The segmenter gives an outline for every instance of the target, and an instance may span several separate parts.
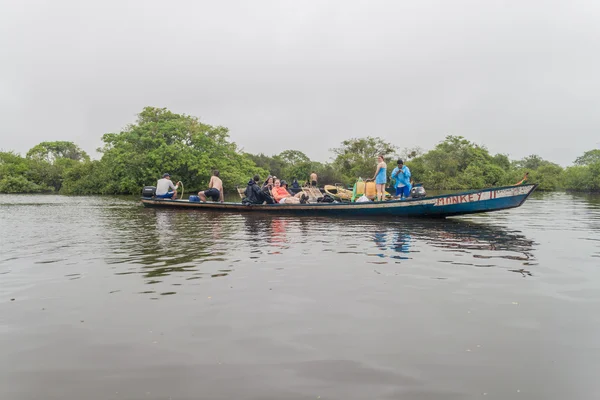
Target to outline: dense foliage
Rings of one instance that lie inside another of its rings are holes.
[[[0,152],[0,193],[27,193],[54,192],[60,190],[67,171],[90,160],[87,154],[71,142],[43,142],[31,149],[25,158],[11,152]]]
[[[257,155],[247,154],[255,163],[259,167],[266,171],[271,175],[283,178],[290,181],[297,179],[300,184],[304,184],[308,182],[311,172],[317,172],[320,183],[339,183],[343,182],[343,177],[340,171],[331,164],[312,161],[302,152],[294,150],[287,150],[277,155],[273,156],[269,156],[262,154]]]
[[[74,176],[73,185],[79,179],[92,179],[98,167],[104,177],[98,182],[97,191],[103,193],[138,193],[144,185],[152,184],[167,170],[172,176],[173,180],[180,180],[191,189],[198,190],[207,184],[214,169],[218,169],[226,187],[231,189],[235,184],[246,181],[256,171],[256,167],[250,158],[238,152],[235,144],[228,141],[228,130],[223,127],[215,127],[199,122],[197,118],[175,114],[165,109],[147,108],[140,113],[136,124],[131,125],[121,132],[105,134],[102,139],[105,144],[101,151],[103,155],[99,165],[86,171],[91,175]]]
[[[493,186],[498,186],[510,183],[509,173],[510,169],[510,162],[506,156],[502,155],[491,156],[487,149],[470,142],[461,137],[448,136],[446,140],[437,145],[433,150],[415,158],[406,164],[410,167],[415,181],[421,182],[427,187],[441,189],[455,189],[478,188]]]
[[[336,156],[332,166],[340,172],[344,183],[352,183],[359,177],[366,179],[372,179],[375,174],[377,161],[377,157],[381,155],[388,159],[397,153],[397,148],[393,145],[377,137],[367,137],[365,138],[351,139],[343,141],[340,147],[331,150]]]
[[[412,171],[414,181],[423,183],[426,188],[448,190],[470,189],[515,184],[529,172],[529,182],[539,183],[540,190],[600,191],[600,150],[591,150],[574,160],[574,165],[565,169],[536,155],[513,161],[503,154],[492,155],[487,149],[458,136],[448,136],[432,150],[425,152],[418,148],[401,150],[378,137],[355,138],[343,141],[339,148],[331,149],[335,159],[329,163],[314,162],[303,152],[292,149],[273,155],[242,153],[229,139],[227,128],[205,124],[194,117],[172,113],[166,109],[147,107],[138,116],[137,121],[118,133],[107,133],[102,138],[101,159],[93,160],[74,143],[61,141],[39,143],[23,157],[12,152],[0,152],[0,193],[30,193],[57,192],[67,194],[138,194],[144,185],[153,185],[163,172],[170,172],[174,181],[184,181],[187,193],[205,188],[214,169],[219,169],[226,189],[245,184],[254,173],[264,177],[270,174],[289,180],[296,179],[301,183],[306,182],[313,171],[319,175],[319,184],[336,183],[353,184],[359,176],[366,180],[374,175],[377,155],[383,155],[388,163],[388,176],[396,165],[396,158],[401,157]]]
[[[563,180],[565,189],[576,191],[591,191],[596,192],[600,191],[600,150],[597,149],[586,152],[580,157],[575,160],[575,166],[567,167],[564,173],[564,178]]]

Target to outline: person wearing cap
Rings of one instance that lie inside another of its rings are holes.
[[[298,195],[301,193],[295,193],[290,190],[286,181],[282,179],[280,182],[280,186],[286,189],[287,191],[291,196],[300,198],[302,197]]]
[[[289,190],[287,182],[285,180],[281,179],[280,182],[280,186],[286,190],[291,196],[294,196],[294,193],[293,193]]]
[[[282,186],[282,180],[276,179],[272,191],[273,197],[277,203],[284,204],[290,204],[307,203],[307,197],[305,194],[301,193],[295,196],[291,195],[286,188],[287,187]]]
[[[392,172],[391,178],[395,179],[396,197],[400,196],[400,198],[404,197],[409,198],[412,186],[410,182],[411,173],[408,167],[403,164],[403,160],[399,159],[397,162],[397,166]]]
[[[157,180],[156,192],[155,197],[160,198],[167,198],[176,199],[177,195],[178,184],[174,185],[171,180],[169,173],[164,173],[162,179]]]

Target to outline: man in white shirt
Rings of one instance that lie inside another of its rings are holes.
[[[170,198],[174,200],[176,199],[177,195],[178,184],[174,186],[170,178],[170,174],[168,173],[163,174],[163,178],[158,180],[157,184],[155,197],[160,198]]]

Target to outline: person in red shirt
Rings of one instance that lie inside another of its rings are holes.
[[[303,193],[299,193],[295,196],[293,196],[288,192],[286,188],[281,186],[281,181],[278,179],[276,179],[272,191],[273,197],[275,201],[281,204],[291,204],[306,203],[306,195]]]

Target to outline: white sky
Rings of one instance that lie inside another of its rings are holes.
[[[229,127],[232,140],[249,152],[275,154],[286,149],[297,149],[322,162],[330,157],[329,149],[350,137],[380,136],[401,147],[431,148],[448,134],[460,135],[488,147],[492,153],[507,153],[514,159],[535,153],[566,166],[585,151],[600,146],[600,1],[463,1],[422,0],[418,1],[162,1],[0,0],[0,149],[24,152],[43,140],[72,140],[93,155],[103,133],[121,130],[145,106],[167,107],[175,112],[195,115],[207,123]]]

